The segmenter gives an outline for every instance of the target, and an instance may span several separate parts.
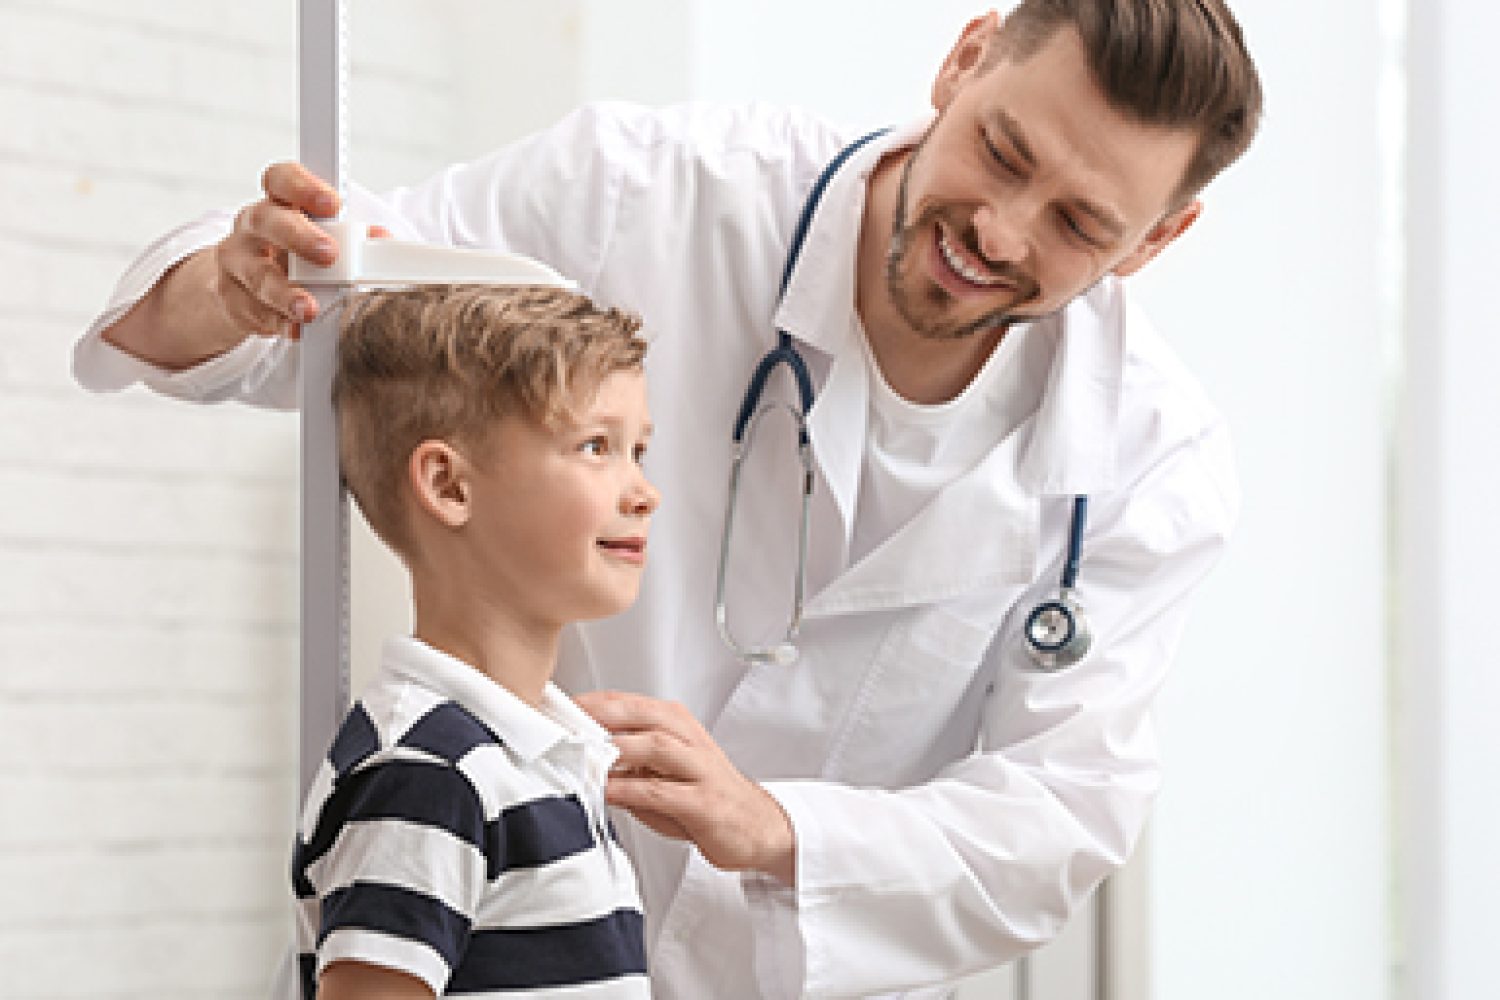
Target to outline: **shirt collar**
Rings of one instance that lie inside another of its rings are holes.
[[[382,649],[382,670],[395,679],[414,682],[458,704],[486,725],[512,752],[528,763],[566,744],[579,745],[592,757],[607,756],[611,763],[617,752],[606,731],[551,682],[546,685],[540,706],[535,708],[472,666],[411,636],[387,638]]]

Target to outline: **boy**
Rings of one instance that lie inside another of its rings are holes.
[[[633,870],[612,836],[602,799],[605,779],[616,753],[606,733],[551,684],[561,629],[567,622],[616,614],[635,599],[644,562],[647,527],[660,498],[639,467],[650,433],[637,320],[564,290],[540,287],[432,286],[359,295],[343,321],[334,389],[343,473],[367,520],[411,572],[415,634],[387,641],[379,675],[347,716],[309,793],[294,859],[302,995],[327,1000],[474,995],[648,997],[640,910]]]

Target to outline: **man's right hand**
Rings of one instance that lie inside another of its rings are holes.
[[[339,209],[336,191],[300,164],[282,161],[269,167],[262,176],[264,198],[240,209],[230,233],[213,248],[214,266],[212,289],[223,312],[242,335],[296,335],[300,325],[316,317],[317,307],[314,296],[287,280],[289,255],[294,254],[322,267],[334,263],[338,247],[310,217],[333,217]]]
[[[128,312],[101,333],[104,339],[122,350],[166,370],[183,370],[232,349],[248,336],[297,336],[301,325],[317,316],[316,300],[309,292],[289,282],[286,262],[292,253],[322,267],[333,263],[338,249],[311,217],[332,217],[339,209],[336,191],[297,162],[282,162],[270,166],[262,176],[263,199],[244,207],[236,216],[232,231],[215,245],[196,252],[170,269]]]

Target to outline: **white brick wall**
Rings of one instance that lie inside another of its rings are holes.
[[[295,419],[236,407],[192,408],[136,392],[98,398],[77,390],[68,373],[70,346],[135,250],[163,228],[209,207],[247,201],[266,162],[295,155],[295,3],[284,0],[0,0],[0,998],[260,998],[284,939],[287,858],[294,810],[296,598]],[[377,185],[411,178],[439,164],[464,129],[450,92],[464,21],[453,4],[358,1],[354,21],[354,161],[357,174]]]

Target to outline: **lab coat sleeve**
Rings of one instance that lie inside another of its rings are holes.
[[[1095,504],[1078,591],[1095,627],[1096,648],[1078,667],[1050,675],[1028,669],[1019,626],[1042,590],[1026,594],[1010,611],[988,654],[997,679],[984,707],[980,750],[920,786],[896,790],[859,788],[818,781],[773,782],[767,786],[791,817],[798,842],[798,871],[795,891],[750,878],[743,885],[751,909],[763,992],[768,996],[857,997],[950,982],[1013,959],[1054,937],[1075,907],[1129,855],[1159,787],[1159,770],[1151,707],[1183,628],[1191,594],[1218,557],[1236,514],[1237,496],[1225,430],[1219,425],[1177,446],[1140,477],[1123,503]]]
[[[454,165],[416,185],[378,195],[351,184],[344,217],[362,224],[382,224],[397,238],[461,247],[506,250],[535,257],[590,290],[612,231],[621,170],[616,153],[650,139],[647,115],[617,105],[593,105],[576,111],[551,128],[518,141],[472,163]],[[175,263],[221,239],[232,228],[233,211],[223,209],[173,230],[146,248],[121,277],[107,303],[76,344],[72,363],[76,381],[95,392],[117,391],[137,382],[167,396],[202,402],[233,401],[286,409],[296,406],[298,346],[290,341],[252,336],[230,351],[183,372],[165,372],[120,351],[100,338],[100,332],[122,317]]]
[[[171,231],[149,245],[122,274],[105,305],[74,346],[73,375],[82,387],[94,392],[114,392],[139,383],[165,396],[199,402],[216,402],[234,399],[264,406],[286,408],[295,404],[296,384],[295,352],[288,344],[257,337],[246,338],[237,348],[180,372],[167,372],[113,347],[100,336],[102,331],[117,321],[173,267],[189,255],[220,240],[232,228],[232,211],[216,211]]]

